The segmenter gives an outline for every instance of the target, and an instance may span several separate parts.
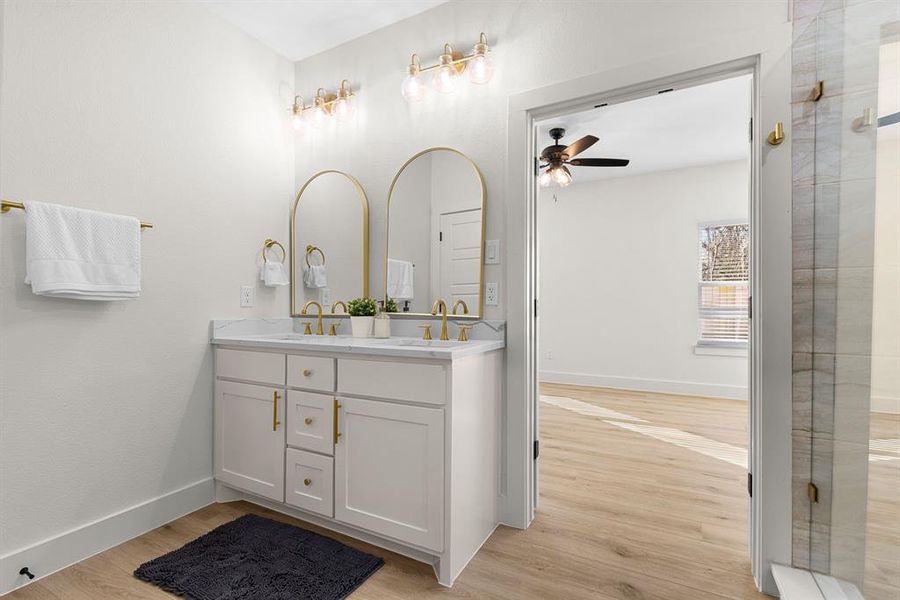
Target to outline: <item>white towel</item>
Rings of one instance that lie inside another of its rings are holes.
[[[324,265],[313,265],[308,267],[304,275],[304,283],[307,288],[323,288],[327,287],[327,279],[326,270]]]
[[[396,300],[414,300],[414,264],[410,261],[390,259],[388,259],[387,288],[387,296]]]
[[[264,281],[264,285],[268,287],[275,287],[284,286],[289,284],[289,277],[286,269],[284,263],[278,262],[265,262],[262,268],[262,275],[261,279]]]
[[[62,298],[106,301],[138,298],[141,291],[141,255],[140,222],[136,218],[37,202],[26,202],[25,207],[26,247],[26,283],[31,285],[34,294]]]

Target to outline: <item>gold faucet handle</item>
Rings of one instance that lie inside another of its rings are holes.
[[[423,329],[423,335],[422,340],[432,340],[431,328],[431,324],[421,324],[417,326]]]
[[[331,323],[329,330],[329,336],[336,336],[337,334],[337,329],[340,325],[342,323],[338,322],[336,323]]]
[[[304,335],[312,335],[311,322],[308,321],[304,323]]]
[[[469,340],[468,333],[467,335],[468,330],[472,329],[474,327],[471,325],[459,325],[458,341],[465,342]]]

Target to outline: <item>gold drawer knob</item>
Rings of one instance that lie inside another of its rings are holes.
[[[302,372],[302,374],[306,377],[310,377],[312,374],[312,370],[310,369],[304,369]]]
[[[311,484],[311,479],[307,478],[306,477],[303,482],[305,486],[310,486]]]
[[[304,420],[305,424],[307,425],[311,425],[313,421],[314,420],[310,417],[306,417]]]

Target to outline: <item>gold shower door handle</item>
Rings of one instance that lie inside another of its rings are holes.
[[[333,437],[335,446],[338,443],[338,439],[342,436],[339,430],[339,411],[342,406],[335,398],[333,406],[334,406],[333,431]]]
[[[277,390],[273,392],[273,421],[272,430],[277,432],[277,427],[281,424],[278,418],[278,401],[279,397]]]
[[[776,122],[775,127],[767,136],[767,141],[769,145],[780,145],[784,140],[784,132],[783,123],[779,121],[780,122]]]

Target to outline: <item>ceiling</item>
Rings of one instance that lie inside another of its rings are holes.
[[[750,113],[751,77],[747,75],[594,109],[540,122],[539,129],[538,150],[553,143],[548,132],[553,126],[567,129],[561,144],[571,143],[588,133],[594,135],[601,140],[578,157],[630,158],[631,164],[622,168],[571,167],[575,182],[598,180],[749,158],[748,132]]]
[[[297,61],[337,46],[376,30],[425,11],[446,1],[442,0],[202,0],[203,5],[288,59]]]

